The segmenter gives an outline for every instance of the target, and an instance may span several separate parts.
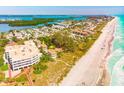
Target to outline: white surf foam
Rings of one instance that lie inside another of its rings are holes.
[[[112,74],[113,79],[112,77],[112,81],[111,85],[124,85],[124,67],[123,69],[124,65],[124,57],[122,57],[114,66]]]

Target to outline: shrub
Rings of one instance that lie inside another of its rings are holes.
[[[0,61],[0,67],[4,65],[4,60],[1,56]]]
[[[19,76],[21,77],[16,78],[16,81],[19,82],[23,82],[27,81],[27,77],[24,75]]]
[[[4,71],[8,70],[8,64],[6,64],[2,66],[1,65],[0,70]]]
[[[40,57],[40,62],[45,62],[52,61],[53,60],[50,55],[46,54],[43,54],[41,58]]]
[[[47,69],[47,66],[45,65],[36,64],[35,66],[34,64],[34,68],[33,66],[34,70],[33,73],[36,74],[41,74],[42,72],[43,71]]]
[[[0,73],[0,82],[4,80],[5,79],[5,75],[2,73]]]

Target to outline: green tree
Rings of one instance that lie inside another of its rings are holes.
[[[64,40],[65,42],[63,33],[59,32],[58,32],[56,33],[52,36],[52,42],[58,47],[62,47],[64,44]]]
[[[45,37],[41,37],[37,38],[41,41],[42,44],[44,42],[47,46],[51,46],[52,45],[51,38],[52,37],[46,36]]]
[[[71,38],[70,37],[66,38],[64,45],[64,49],[65,51],[69,51],[73,52],[76,48],[76,42],[73,42],[75,41]]]
[[[52,37],[52,42],[56,47],[61,48],[62,48],[66,51],[74,51],[76,47],[77,44],[76,43],[72,37],[69,36],[71,35],[67,32],[59,32],[55,33]]]

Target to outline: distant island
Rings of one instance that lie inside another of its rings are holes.
[[[53,22],[59,19],[56,18],[35,18],[31,20],[6,20],[2,21],[4,20],[0,21],[0,24],[9,24],[9,26],[35,26],[41,24],[47,24],[49,22]]]

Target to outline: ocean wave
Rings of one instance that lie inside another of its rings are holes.
[[[124,57],[122,57],[119,61],[118,60],[114,66],[112,74],[113,79],[112,77],[112,84],[110,85],[124,85]]]
[[[111,77],[111,80],[110,85],[124,85],[124,16],[120,17],[118,17],[117,29],[116,30],[114,34],[114,38],[112,51],[110,56],[108,60],[108,66]]]
[[[114,50],[110,56],[111,57],[113,57],[117,56],[122,55],[124,54],[124,51],[120,48],[118,49],[115,50],[115,52]]]
[[[119,61],[121,57],[123,57],[124,54],[123,49],[119,48],[120,49],[117,49],[110,54],[108,61],[109,72],[112,74],[113,68],[117,61]]]

